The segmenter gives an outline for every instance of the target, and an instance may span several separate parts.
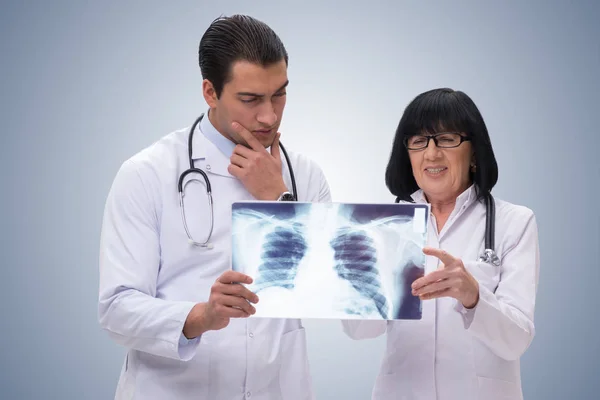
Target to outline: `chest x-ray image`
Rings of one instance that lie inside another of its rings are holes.
[[[239,202],[232,205],[232,269],[253,277],[253,283],[246,286],[260,297],[253,317],[288,318],[373,319],[421,319],[421,300],[411,294],[410,284],[424,273],[425,258],[421,248],[426,245],[429,204],[360,204],[281,202]]]

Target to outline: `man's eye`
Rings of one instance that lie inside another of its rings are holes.
[[[247,103],[251,103],[255,101],[256,99],[257,98],[254,98],[250,99],[241,99],[242,102]]]

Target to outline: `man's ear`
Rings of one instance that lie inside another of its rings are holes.
[[[217,104],[218,99],[216,91],[213,85],[208,79],[204,79],[202,83],[202,90],[204,98],[207,104],[210,108],[215,108]]]

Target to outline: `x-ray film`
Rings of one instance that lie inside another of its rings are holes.
[[[412,320],[421,319],[422,307],[420,299],[412,295],[410,285],[414,280],[423,275],[425,259],[422,249],[426,245],[429,204],[364,204],[277,202],[237,202],[232,205],[232,269],[253,277],[253,283],[246,286],[260,297],[253,317],[282,318],[299,318]]]

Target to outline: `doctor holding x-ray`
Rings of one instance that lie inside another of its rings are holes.
[[[414,301],[423,300],[423,319],[416,321],[388,321],[346,320],[342,322],[345,333],[355,339],[366,339],[386,334],[386,348],[383,360],[372,394],[373,400],[523,400],[519,359],[528,348],[535,334],[534,313],[539,273],[538,231],[535,215],[529,208],[491,197],[491,191],[497,181],[498,169],[488,132],[482,116],[471,98],[462,92],[449,89],[437,89],[420,94],[406,108],[397,129],[386,173],[386,184],[398,202],[431,203],[428,242],[423,251],[427,256],[425,275],[412,283],[412,294]]]
[[[255,311],[258,296],[236,282],[251,283],[250,277],[231,270],[231,206],[234,201],[256,200],[321,202],[330,200],[329,186],[319,166],[303,155],[286,151],[280,144],[278,131],[286,102],[288,54],[279,37],[265,24],[251,17],[237,15],[215,19],[200,41],[199,62],[203,80],[202,92],[209,108],[191,127],[169,134],[124,162],[117,174],[107,199],[101,235],[100,260],[99,319],[101,325],[115,342],[127,348],[115,397],[119,400],[142,399],[195,399],[309,400],[314,398],[308,363],[304,328],[299,319],[248,319]]]

